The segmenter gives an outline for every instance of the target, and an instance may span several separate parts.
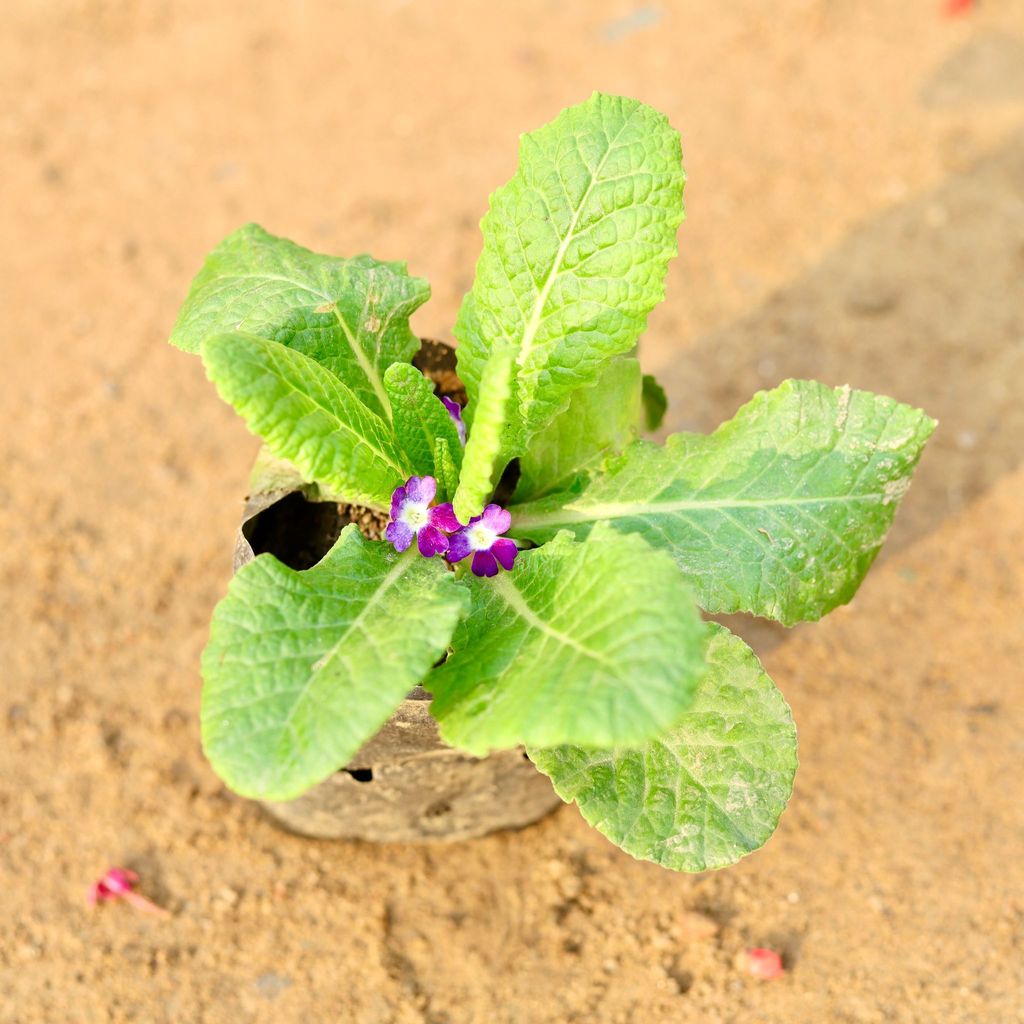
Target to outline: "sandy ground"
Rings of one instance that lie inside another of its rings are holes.
[[[0,1020],[14,1024],[117,1022],[452,1024],[919,1022],[1013,1024],[1024,1019],[1024,740],[1024,512],[1024,4],[989,0],[963,18],[943,17],[939,0],[554,3],[7,0],[0,35],[0,333],[4,360],[0,446],[0,644],[3,668],[0,770]],[[207,384],[198,363],[163,342],[201,256],[227,231],[250,218],[318,249],[407,259],[435,288],[415,327],[446,338],[480,246],[476,226],[489,192],[513,171],[516,137],[597,88],[636,95],[666,111],[685,137],[689,210],[665,305],[652,319],[644,357],[670,389],[672,427],[710,428],[756,389],[793,374],[874,388],[923,405],[942,421],[883,558],[854,604],[814,628],[749,628],[800,723],[802,764],[794,799],[773,842],[732,870],[693,879],[629,860],[564,808],[535,828],[434,849],[311,842],[284,835],[218,783],[198,751],[197,664],[210,611],[228,581],[232,536],[255,442]],[[132,866],[171,919],[145,919],[119,904],[87,909],[84,889],[110,862]],[[785,953],[787,977],[759,984],[734,966],[737,952],[766,944]]]

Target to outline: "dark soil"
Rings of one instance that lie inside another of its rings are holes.
[[[342,503],[309,501],[299,492],[293,492],[247,520],[242,529],[255,555],[269,552],[293,569],[304,570],[318,563],[331,548],[346,525],[355,522],[367,540],[380,540],[388,522],[388,514],[363,507]]]
[[[464,407],[467,402],[466,391],[456,372],[455,350],[445,342],[431,339],[421,339],[421,348],[413,360],[413,364],[433,381],[436,395],[452,398]]]

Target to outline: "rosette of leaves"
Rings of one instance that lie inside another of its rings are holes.
[[[474,283],[456,319],[458,371],[468,393],[466,446],[427,379],[410,362],[419,347],[408,320],[430,291],[400,263],[318,255],[250,224],[215,248],[191,287],[170,341],[201,356],[210,379],[277,461],[322,496],[382,511],[409,475],[431,474],[463,524],[482,511],[510,463],[519,464],[510,531],[521,549],[513,570],[487,579],[365,538],[351,525],[318,565],[298,573],[264,553],[237,574],[215,612],[203,663],[202,735],[206,754],[229,786],[245,796],[275,800],[293,798],[344,765],[417,683],[433,693],[432,709],[444,741],[475,756],[522,745],[566,801],[575,801],[588,822],[629,853],[678,870],[696,871],[730,864],[768,840],[790,795],[797,762],[795,729],[787,704],[745,643],[700,614],[744,611],[789,625],[818,618],[851,599],[879,549],[934,423],[919,410],[867,392],[797,380],[760,393],[709,436],[679,432],[658,445],[640,436],[661,423],[666,395],[640,368],[636,346],[650,312],[661,299],[683,212],[680,138],[662,115],[634,100],[597,94],[521,140],[518,172],[491,197]]]

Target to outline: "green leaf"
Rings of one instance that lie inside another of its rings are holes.
[[[461,523],[468,523],[471,517],[480,513],[493,492],[500,472],[504,467],[501,458],[501,440],[511,387],[513,353],[508,349],[496,351],[488,361],[487,369],[472,416],[458,485],[453,501],[454,511]]]
[[[438,483],[440,501],[449,500],[455,495],[459,478],[459,472],[452,454],[452,450],[443,437],[436,440],[434,452],[435,458],[434,475]],[[462,448],[461,441],[457,441],[455,449],[461,458]]]
[[[393,362],[409,361],[420,345],[408,326],[408,318],[430,295],[428,282],[408,275],[404,262],[379,262],[366,254],[346,259],[317,254],[250,223],[230,235],[215,248],[194,280],[171,335],[171,344],[195,353],[207,336],[237,329],[271,339],[307,355],[332,371],[373,411],[390,416],[382,374]]]
[[[411,551],[399,557],[389,545],[365,541],[354,524],[347,526],[324,560],[308,571],[294,572],[269,555],[261,555],[240,570],[214,613],[209,642],[203,654],[202,739],[205,752],[223,781],[242,796],[272,800],[289,800],[342,767],[381,726],[444,651],[457,621],[466,609],[466,594],[440,560],[425,560]]]
[[[655,551],[638,536],[623,536],[599,526],[582,545],[563,534],[544,547],[519,553],[514,570],[489,579],[464,576],[473,596],[471,614],[457,630],[448,661],[431,675],[432,708],[445,742],[476,755],[522,743],[599,745],[644,743],[673,723],[690,702],[703,668],[703,646],[706,630],[689,589],[668,557]]]
[[[652,375],[644,374],[642,380],[642,400],[644,415],[644,426],[647,431],[655,431],[662,425],[667,410],[668,402],[666,392]]]
[[[584,103],[566,109],[550,124],[522,138],[517,175],[492,195],[490,209],[481,223],[484,245],[472,290],[464,299],[456,325],[459,372],[473,403],[480,391],[487,359],[497,346],[512,347],[516,358],[515,396],[504,443],[507,458],[521,454],[527,440],[564,410],[574,389],[596,383],[608,360],[632,350],[652,308],[663,298],[667,263],[676,253],[676,231],[683,218],[682,193],[684,179],[679,138],[664,116],[635,100],[596,93]]]
[[[834,390],[815,382],[789,381],[756,397],[711,435],[675,434],[663,448],[646,441],[635,442],[579,493],[554,496],[513,508],[513,536],[541,542],[566,527],[582,538],[597,521],[607,520],[624,532],[639,532],[655,546],[669,551],[697,591],[701,606],[714,613],[744,611],[791,623],[816,619],[851,599],[883,542],[924,445],[936,425],[926,414],[892,399],[843,387]]]
[[[572,394],[567,409],[531,439],[520,461],[521,474],[516,492],[516,500],[529,500],[551,492],[571,488],[581,474],[598,467],[605,455],[620,451],[637,436],[636,428],[641,416],[641,376],[639,363],[634,357],[619,357],[610,363],[602,373],[596,385],[579,389]]]
[[[415,472],[420,475],[429,474],[437,475],[437,446],[440,439],[445,442],[449,458],[455,463],[456,473],[461,463],[463,451],[456,426],[440,399],[435,395],[432,382],[410,363],[395,363],[385,372],[384,383],[392,407],[394,428],[399,442]],[[444,500],[450,495],[446,492],[440,500]]]
[[[410,475],[409,467],[387,422],[367,408],[339,379],[308,356],[271,341],[242,332],[207,337],[201,351],[208,375],[223,399],[234,406],[252,431],[263,438],[273,455],[291,462],[305,479],[324,485],[347,501],[380,509],[387,509],[392,491]]]
[[[563,801],[576,801],[586,821],[632,856],[676,870],[695,872],[727,866],[763,845],[771,836],[791,794],[797,763],[796,730],[787,704],[749,648],[723,627],[712,623],[707,649],[708,670],[700,682],[694,702],[672,729],[640,749],[585,750],[578,747],[527,748],[531,761],[550,778]]]

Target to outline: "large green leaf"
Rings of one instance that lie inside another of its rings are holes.
[[[188,351],[197,352],[207,336],[238,329],[277,341],[308,356],[330,369],[372,410],[389,417],[388,403],[382,374],[392,363],[410,360],[420,345],[408,326],[409,315],[429,297],[428,283],[408,275],[404,262],[380,262],[367,255],[346,259],[317,254],[250,223],[230,235],[213,250],[192,284],[169,341]]]
[[[936,425],[926,414],[889,398],[843,388],[832,389],[815,382],[789,381],[756,397],[711,435],[676,434],[663,447],[644,441],[635,442],[579,493],[552,496],[513,508],[513,535],[541,542],[566,527],[582,538],[597,521],[607,520],[623,532],[639,532],[655,546],[669,551],[696,588],[701,605],[710,612],[749,612],[789,623],[816,619],[852,597],[883,542],[924,445]]]
[[[676,231],[683,217],[682,194],[684,179],[679,138],[663,115],[635,100],[595,93],[588,101],[565,110],[548,125],[522,138],[517,175],[492,195],[490,209],[481,223],[484,245],[472,290],[464,299],[456,325],[459,373],[473,402],[479,393],[487,359],[495,347],[506,346],[515,351],[517,376],[504,445],[506,459],[521,453],[526,441],[564,409],[573,390],[596,382],[609,359],[632,350],[652,308],[663,298],[666,266],[676,252]]]
[[[273,800],[291,799],[344,765],[379,728],[444,651],[457,621],[466,609],[466,593],[439,559],[423,559],[411,551],[399,557],[389,545],[364,540],[354,525],[348,525],[324,560],[306,572],[294,572],[269,555],[261,555],[240,570],[214,613],[209,643],[203,655],[202,737],[204,749],[216,771],[232,789],[245,796]]]
[[[410,467],[386,421],[366,407],[335,375],[301,352],[244,332],[210,336],[200,348],[207,373],[223,399],[235,407],[252,431],[261,437],[274,455],[292,462],[304,479],[321,484],[347,501],[381,509],[388,507],[392,491],[410,475]]]
[[[440,485],[439,500],[446,500],[451,497],[444,474],[438,476],[442,456],[438,450],[438,443],[443,440],[448,457],[455,463],[456,477],[462,458],[463,450],[456,425],[441,400],[435,396],[432,382],[410,363],[395,363],[386,372],[384,378],[385,388],[391,403],[395,433],[416,474],[434,474]]]
[[[618,357],[607,366],[595,385],[577,390],[572,395],[567,409],[530,440],[520,460],[521,473],[516,493],[519,502],[571,487],[582,473],[596,468],[607,454],[620,451],[636,438],[641,420],[641,375],[639,363],[635,357]]]
[[[506,422],[512,379],[512,352],[506,348],[495,352],[488,361],[487,370],[473,412],[459,480],[453,501],[454,511],[461,523],[468,523],[471,517],[481,512],[494,490],[502,466],[500,457],[502,432]]]
[[[707,669],[691,706],[671,729],[639,749],[588,749],[572,746],[527,750],[537,767],[550,777],[564,801],[576,801],[586,821],[631,855],[676,870],[694,872],[726,866],[763,845],[772,834],[790,796],[797,765],[796,731],[788,706],[750,649],[721,626],[713,625],[707,648]]]
[[[689,703],[703,668],[703,643],[706,631],[690,590],[670,560],[637,536],[617,535],[613,530],[597,527],[582,545],[563,534],[544,547],[520,553],[513,571],[485,580],[466,575],[473,599],[471,614],[457,631],[448,661],[431,675],[432,709],[447,743],[477,755],[523,743],[601,745],[643,743],[673,724]]]

